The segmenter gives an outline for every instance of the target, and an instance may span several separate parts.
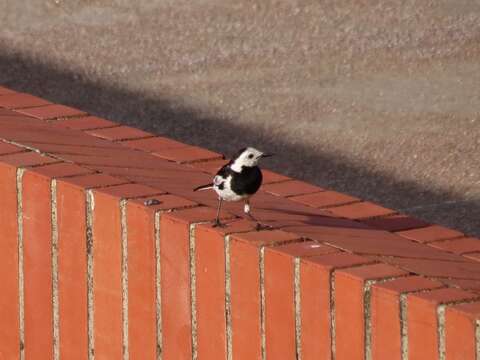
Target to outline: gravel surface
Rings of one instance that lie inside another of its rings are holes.
[[[480,229],[480,2],[463,0],[407,1],[280,1],[268,0],[136,1],[53,1],[3,0],[0,16],[0,83],[56,101],[79,107],[92,113],[231,155],[244,145],[253,145],[278,155],[266,165],[280,172],[410,213],[427,220],[450,226],[478,236]]]

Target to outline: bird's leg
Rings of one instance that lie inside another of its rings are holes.
[[[257,231],[270,228],[269,226],[260,224],[258,220],[251,214],[251,208],[249,203],[249,199],[246,199],[244,205],[244,211],[247,216],[253,221],[257,223],[256,225],[256,229]]]
[[[213,227],[224,227],[225,225],[220,222],[220,215],[221,207],[223,199],[221,197],[217,198],[219,199],[218,204],[217,213],[215,221],[213,225]]]
[[[253,221],[258,222],[256,218],[251,214],[251,210],[249,202],[249,199],[246,199],[244,203],[244,213]]]

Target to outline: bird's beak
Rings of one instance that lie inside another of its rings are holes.
[[[262,154],[261,157],[264,158],[273,156],[275,154]]]

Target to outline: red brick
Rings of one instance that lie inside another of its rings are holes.
[[[100,174],[89,174],[87,175],[83,175],[72,177],[67,180],[68,182],[82,188],[92,188],[109,186],[118,185],[125,183],[127,181],[120,179],[108,175]]]
[[[342,205],[358,201],[360,201],[360,199],[344,194],[333,191],[324,191],[311,194],[290,197],[291,200],[310,206],[317,208],[323,208]]]
[[[167,210],[187,208],[193,207],[199,205],[194,202],[189,200],[175,195],[166,194],[164,195],[155,195],[149,196],[139,199],[132,200],[132,202],[146,206],[152,210]],[[148,201],[156,201],[151,205],[146,204],[147,200]]]
[[[475,298],[475,295],[464,291],[453,289],[438,289],[425,293],[411,294],[407,296],[407,311],[409,358],[412,360],[435,359],[439,358],[439,347],[437,309],[439,305],[451,302],[462,301],[467,301]]]
[[[294,266],[294,257],[288,255],[274,250],[274,248],[266,248],[264,260],[265,316],[266,353],[269,358],[276,359],[286,358],[287,359],[292,359],[296,358],[295,324],[295,317]]]
[[[161,215],[160,235],[161,275],[162,286],[161,290],[162,308],[162,329],[163,343],[162,356],[164,360],[175,359],[191,359],[192,355],[191,293],[190,272],[190,223],[212,221],[215,217],[215,210],[208,208],[195,208]]]
[[[22,203],[23,209],[24,273],[24,302],[25,330],[25,358],[34,358],[39,354],[51,359],[53,355],[52,279],[52,253],[51,192],[50,179],[26,170],[23,176],[23,199]]]
[[[370,218],[394,214],[396,211],[389,209],[385,208],[370,202],[361,202],[353,204],[330,208],[328,211],[337,216],[343,217],[345,218],[358,220],[361,219]]]
[[[460,279],[450,279],[442,278],[441,281],[446,284],[450,286],[478,293],[479,291],[480,293],[480,280]]]
[[[418,242],[425,243],[438,240],[443,240],[455,238],[463,236],[461,232],[441,226],[437,225],[434,225],[422,228],[398,232],[397,234],[404,237]]]
[[[65,355],[69,358],[81,358],[86,352],[86,307],[85,272],[82,267],[86,269],[85,258],[78,255],[82,253],[86,254],[85,245],[85,221],[80,220],[85,218],[85,197],[80,188],[75,191],[67,188],[65,183],[59,181],[57,193],[59,255],[58,259],[59,281],[59,311],[64,314],[60,318],[60,326],[63,330],[60,345],[60,353]],[[51,292],[47,294],[44,288],[38,299],[49,302],[50,309],[44,311],[43,318],[39,318],[38,311],[29,309],[36,300],[31,298],[39,293],[38,285],[51,287],[51,224],[50,201],[50,178],[85,173],[84,169],[71,164],[56,164],[38,167],[31,171],[27,171],[24,176],[24,199],[25,279],[25,301],[26,343],[27,341],[27,319],[32,318],[28,325],[36,331],[47,322],[51,321]],[[32,287],[31,281],[27,284],[28,277],[32,274],[43,277],[39,280],[35,278],[36,287]],[[37,264],[42,267],[42,272],[35,268]],[[52,346],[43,343],[36,346]],[[40,252],[38,245],[43,245]],[[29,343],[26,348],[31,348]]]
[[[218,160],[214,160],[201,162],[189,164],[189,166],[193,167],[194,168],[213,175],[217,173],[219,169],[229,162],[229,160],[225,159],[216,159]]]
[[[59,145],[75,147],[84,147],[95,148],[99,151],[96,155],[107,154],[110,150],[124,149],[119,145],[106,140],[91,136],[81,132],[64,129],[55,128],[49,123],[39,120],[33,120],[34,123],[30,122],[26,122],[22,120],[17,122],[11,121],[0,121],[2,132],[2,137],[12,141],[34,147],[42,151],[43,146],[50,146]]]
[[[22,152],[26,151],[26,149],[10,144],[4,142],[0,142],[0,155],[4,155]],[[0,156],[0,160],[1,162],[1,158]]]
[[[303,259],[304,260],[309,262],[314,263],[323,267],[332,269],[343,268],[361,265],[374,262],[368,258],[344,252],[335,253],[319,256],[315,256]]]
[[[0,119],[4,125],[8,124],[8,123],[12,124],[14,122],[20,122],[23,124],[37,124],[39,123],[38,119],[33,118],[20,113],[14,110],[2,108],[0,106]]]
[[[45,105],[49,105],[50,102],[40,98],[33,96],[29,94],[21,93],[10,94],[4,95],[0,97],[0,107],[11,108],[9,109],[22,108],[33,107]]]
[[[58,151],[62,159],[106,173],[126,172],[145,171],[150,171],[149,175],[158,174],[161,169],[161,162],[145,154],[139,153],[133,153],[122,151],[115,151],[118,149],[105,149],[103,150],[97,149],[77,149],[85,154],[68,153],[69,149],[67,148],[60,149],[56,146],[49,146],[42,146],[42,151],[52,152],[53,153]],[[98,155],[92,155],[91,152],[94,152],[97,151]],[[146,179],[154,180],[151,177]],[[75,148],[71,151],[77,151]]]
[[[366,346],[365,341],[366,333],[365,308],[364,288],[367,280],[377,280],[407,275],[406,271],[384,264],[377,264],[335,271],[335,315],[336,337],[336,359],[340,360],[345,359],[364,359]]]
[[[174,161],[178,163],[185,163],[206,160],[215,159],[219,159],[223,157],[223,155],[209,150],[194,146],[186,146],[188,147],[175,148],[171,148],[159,150],[153,152],[154,155],[167,160]]]
[[[213,227],[213,224],[209,223],[200,225],[200,227],[207,227],[217,232],[221,233],[225,235],[243,234],[247,234],[256,231],[256,227],[257,223],[248,219],[234,218],[236,219],[229,219],[223,222],[227,225],[224,227]]]
[[[0,192],[2,195],[2,206],[0,206],[0,228],[2,232],[2,245],[0,253],[0,274],[2,274],[2,294],[0,297],[0,317],[1,321],[0,332],[0,357],[7,359],[19,359],[19,306],[18,301],[19,297],[18,278],[19,274],[18,267],[18,242],[17,209],[16,174],[16,168],[6,165],[0,163]]]
[[[307,224],[315,228],[319,225],[343,227],[341,226],[365,228],[364,225],[351,222],[350,220],[333,218],[322,210],[310,208],[293,202],[287,199],[267,194],[268,193],[259,192],[251,199],[252,213],[260,223],[276,228],[284,227],[290,232],[290,226],[295,227]],[[225,208],[239,216],[245,217],[241,201],[236,203],[225,203]],[[217,201],[213,193],[206,191],[194,193],[195,194],[203,193],[204,197],[201,202],[212,206],[216,206]]]
[[[480,303],[478,302],[459,305],[448,307],[445,314],[446,359],[453,360],[476,359],[477,353],[477,347],[476,330],[478,327],[478,321],[480,318]]]
[[[74,164],[68,163],[57,163],[53,164],[50,164],[37,167],[32,170],[36,173],[41,174],[47,177],[66,177],[78,175],[82,175],[91,174],[92,172],[91,170],[84,168]]]
[[[152,152],[161,151],[167,149],[187,147],[189,145],[164,137],[153,137],[149,138],[136,140],[123,141],[122,145],[132,148],[145,151]]]
[[[271,231],[258,231],[232,235],[230,243],[231,295],[232,323],[232,352],[233,358],[248,359],[256,359],[260,357],[261,351],[261,336],[260,331],[261,323],[260,312],[261,314],[260,285],[260,248],[265,245],[272,245],[297,240],[298,236],[282,231],[275,230]]]
[[[356,222],[352,225],[348,224],[320,226],[292,226],[287,228],[291,231],[319,242],[324,242],[354,253],[362,254],[375,254],[387,256],[399,256],[406,257],[411,256],[413,252],[420,257],[430,258],[434,255],[438,257],[439,251],[432,251],[433,249],[421,246],[396,235],[383,231],[365,228],[354,228]],[[452,254],[445,254],[450,260]]]
[[[197,182],[197,179],[203,179],[204,183],[212,180],[208,178],[206,180],[204,174],[168,168],[172,165],[178,165],[168,162],[161,161],[152,161],[152,166],[155,165],[155,168],[133,168],[117,167],[98,165],[88,165],[88,167],[107,174],[154,187],[160,189],[168,191],[177,195],[184,196],[188,195],[190,199],[195,200],[199,198],[201,193],[201,198],[206,197],[210,199],[210,203],[214,206],[216,200],[212,193],[200,192],[194,193],[192,190]],[[182,174],[181,178],[178,178],[179,174]]]
[[[263,184],[267,184],[284,181],[291,180],[291,178],[287,176],[271,171],[267,169],[262,169],[263,179]]]
[[[195,232],[196,252],[195,256],[196,274],[196,294],[198,357],[208,359],[226,359],[226,321],[226,282],[225,237],[228,233],[242,231],[252,231],[256,224],[244,220],[227,222],[227,228],[212,228],[210,224],[198,225]]]
[[[122,264],[121,229],[119,199],[95,190],[94,191],[93,234],[93,266],[94,320],[94,333],[95,357],[107,359],[122,359],[122,275],[121,268]]]
[[[397,279],[383,283],[373,284],[371,292],[371,325],[372,333],[371,337],[372,359],[401,359],[402,355],[401,348],[401,326],[400,299],[400,295],[411,292],[442,287],[442,283],[415,276],[411,276]]]
[[[115,127],[101,129],[89,130],[85,132],[94,136],[113,141],[117,141],[142,138],[148,137],[153,135],[147,132],[141,130],[126,126],[119,126]]]
[[[161,223],[161,262],[162,296],[162,321],[164,348],[162,349],[165,359],[173,359],[177,356],[180,359],[186,359],[190,357],[192,353],[190,333],[191,335],[190,301],[191,303],[190,292],[189,255],[189,223],[184,223],[166,216],[162,216]],[[181,352],[177,352],[177,345]]]
[[[300,266],[301,322],[301,343],[302,359],[323,359],[327,360],[331,359],[331,334],[330,330],[331,326],[330,287],[330,269],[325,269],[312,262],[302,261]]]
[[[480,261],[480,252],[476,252],[472,253],[464,254],[464,258],[465,257],[472,260],[476,261]]]
[[[231,287],[231,301],[232,317],[231,321],[232,331],[232,352],[233,358],[244,359],[261,359],[261,336],[260,329],[261,320],[260,316],[261,310],[261,303],[259,291],[260,287],[260,276],[259,265],[260,257],[258,248],[243,242],[233,241],[230,244]]]
[[[122,184],[100,189],[97,191],[114,196],[120,198],[126,198],[124,199],[139,197],[145,197],[165,193],[162,191],[145,185],[128,183],[130,184]]]
[[[235,241],[245,241],[249,243],[255,244],[256,246],[280,244],[290,242],[294,240],[299,240],[300,238],[298,235],[281,230],[271,230],[267,231],[260,231],[248,232],[237,235],[235,235]]]
[[[424,293],[412,294],[408,296],[408,302],[413,304],[422,303],[433,305],[446,304],[452,302],[456,302],[466,300],[471,300],[477,297],[472,293],[456,289],[447,288],[443,288]]]
[[[480,251],[480,239],[474,238],[461,238],[457,239],[433,242],[428,245],[434,247],[458,254],[462,254],[470,252]]]
[[[89,155],[66,155],[61,157],[86,166],[97,171],[126,179],[133,178],[131,181],[136,182],[155,182],[165,170],[165,175],[169,175],[167,172],[168,168],[162,166],[162,162],[157,161],[146,154],[141,153],[117,152],[115,150],[111,157],[108,153],[97,157]]]
[[[269,184],[265,184],[261,189],[265,191],[274,195],[281,196],[285,197],[318,192],[325,190],[309,183],[297,180],[291,180],[278,183]]]
[[[88,356],[87,307],[87,260],[86,217],[86,196],[83,190],[59,179],[57,185],[57,212],[58,234],[58,285],[59,307],[59,325],[61,330],[60,343],[60,358],[86,360]]]
[[[63,128],[77,130],[91,130],[95,129],[108,128],[118,126],[118,124],[111,121],[93,116],[88,116],[86,117],[76,118],[59,120],[51,124],[51,126],[59,128]]]
[[[302,359],[331,359],[331,312],[332,310],[330,305],[331,295],[331,275],[334,270],[338,268],[361,265],[372,261],[356,255],[345,253],[332,253],[332,254],[310,257],[301,259],[300,266],[301,328],[301,343]]]
[[[49,105],[18,110],[18,112],[39,119],[43,120],[47,120],[59,118],[63,118],[77,116],[85,115],[86,113],[77,109],[70,107],[62,105],[57,104]]]
[[[428,226],[429,224],[425,221],[402,214],[398,214],[385,217],[359,220],[363,223],[375,228],[392,232],[415,229]]]
[[[264,231],[235,235],[232,236],[230,256],[231,254],[231,294],[233,341],[233,353],[234,357],[245,358],[256,358],[260,351],[259,315],[260,307],[260,300],[258,291],[259,281],[259,251],[258,247],[267,244],[272,244],[295,240],[295,235],[279,231]],[[267,351],[270,355],[275,349],[268,345],[266,347],[272,349]],[[288,296],[281,300],[289,301]],[[267,329],[267,338],[269,338],[269,332]],[[276,297],[269,296],[270,300]],[[250,314],[250,317],[241,314]],[[282,246],[279,248],[284,248],[289,246]],[[275,342],[275,336],[271,339]],[[251,346],[252,342],[257,345]],[[265,275],[268,276],[266,270]]]
[[[132,359],[155,359],[157,348],[156,303],[156,263],[155,240],[155,212],[132,202],[128,202],[127,209],[128,269],[128,312],[129,322],[128,326],[129,338],[129,354]]]
[[[462,256],[445,252],[444,255],[451,255],[451,258],[439,259],[428,259],[422,258],[417,254],[413,257],[409,258],[395,257],[385,258],[384,260],[415,273],[428,277],[445,278],[465,279],[474,280],[480,280],[480,265],[478,262],[472,261]]]
[[[29,152],[24,152],[6,155],[0,157],[0,161],[14,166],[21,167],[35,166],[40,165],[58,162],[59,160],[46,156],[38,154],[34,152],[28,151]]]
[[[340,250],[326,245],[311,241],[306,241],[300,242],[291,243],[280,246],[276,248],[279,252],[283,252],[292,256],[297,257],[305,258],[323,255],[333,253],[339,252]]]
[[[119,147],[115,147],[114,143],[109,147],[92,145],[88,146],[77,144],[67,145],[69,144],[48,144],[33,142],[22,142],[31,148],[34,148],[44,153],[58,155],[64,160],[70,160],[78,165],[85,156],[94,162],[91,163],[98,163],[97,159],[112,158],[118,158],[122,159],[125,157],[131,157],[131,161],[135,162],[139,158],[132,155],[130,150]],[[76,160],[80,158],[80,162]],[[73,155],[73,158],[69,158]]]
[[[384,296],[388,297],[392,295],[398,295],[406,293],[415,292],[422,290],[440,288],[445,286],[439,281],[430,279],[415,275],[410,276],[402,277],[384,282],[378,283],[372,285],[372,297],[376,297],[377,300],[381,300]]]
[[[213,359],[215,358],[226,359],[226,325],[225,288],[225,256],[224,239],[225,235],[204,226],[198,226],[195,233],[196,249],[195,259],[196,271],[196,296],[197,314],[198,354],[199,358]]]
[[[0,87],[0,95],[14,94],[16,92],[8,88],[1,86]]]

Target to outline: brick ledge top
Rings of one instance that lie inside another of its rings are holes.
[[[162,199],[159,204],[151,206],[152,210],[216,207],[216,197],[210,192],[192,192],[193,188],[210,180],[212,175],[226,161],[221,154],[132,128],[90,115],[80,110],[52,103],[29,94],[19,93],[0,86],[0,163],[21,168],[52,178],[58,178],[86,187],[85,176],[97,174],[99,191],[120,198],[139,198],[143,201],[133,200],[142,205],[145,199]],[[480,293],[480,241],[466,236],[460,232],[424,222],[357,198],[325,189],[266,170],[264,186],[252,200],[255,215],[260,221],[280,230],[274,230],[322,243],[430,278],[441,280],[444,284]],[[244,215],[241,204],[232,203],[225,206],[223,217],[240,218]],[[102,187],[100,176],[116,179],[117,186],[114,191],[108,187]],[[257,235],[268,237],[267,230]],[[170,207],[165,204],[179,204]]]

